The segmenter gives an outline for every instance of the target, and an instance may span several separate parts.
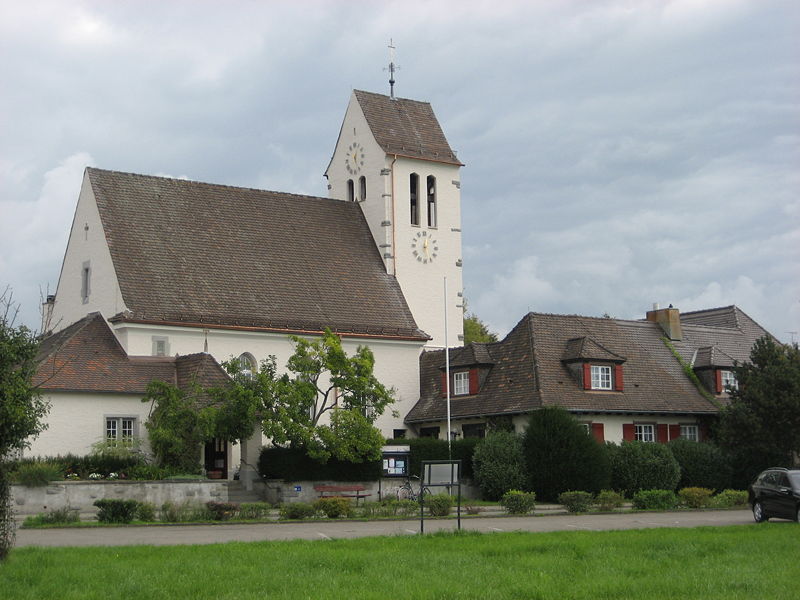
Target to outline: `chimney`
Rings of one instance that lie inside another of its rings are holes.
[[[55,295],[47,295],[46,301],[42,303],[41,316],[42,320],[40,333],[47,334],[51,331],[51,323],[55,300]]]
[[[667,337],[671,340],[682,340],[682,331],[679,310],[670,304],[669,308],[660,309],[658,304],[654,302],[653,310],[646,312],[646,320],[657,323],[663,330]]]

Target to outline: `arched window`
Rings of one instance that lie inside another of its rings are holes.
[[[419,209],[418,205],[419,191],[419,176],[415,173],[410,174],[410,220],[412,225],[419,225]]]
[[[352,179],[351,179],[347,181],[347,197],[348,201],[352,201],[351,202],[355,200],[355,196],[354,183]]]
[[[361,176],[359,180],[360,195],[359,199],[362,201],[366,200],[367,191],[366,176]]]
[[[436,187],[436,177],[429,175],[427,178],[426,188],[427,192],[427,223],[429,227],[436,227],[437,225]]]
[[[248,378],[252,378],[254,375],[257,369],[256,361],[252,354],[248,353],[244,353],[239,356],[238,360],[240,369],[240,374]]]

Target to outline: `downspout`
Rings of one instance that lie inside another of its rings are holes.
[[[395,189],[394,166],[397,160],[397,154],[393,154],[394,157],[390,166],[391,176],[391,192],[392,214],[392,267],[395,278],[397,277],[397,265],[396,256],[397,252],[396,245],[396,214]]]

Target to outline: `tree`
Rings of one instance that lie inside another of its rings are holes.
[[[562,492],[570,490],[596,492],[609,486],[610,474],[608,458],[603,446],[597,442],[573,416],[561,407],[552,406],[535,410],[531,415],[523,440],[523,450],[529,478],[529,486],[540,499],[555,501]]]
[[[353,356],[348,356],[342,347],[340,338],[327,329],[321,337],[312,341],[295,336],[289,336],[296,348],[287,363],[288,373],[278,376],[276,360],[274,355],[262,362],[257,373],[250,377],[243,376],[237,360],[226,362],[224,366],[233,377],[235,393],[255,398],[264,434],[277,444],[287,444],[305,448],[309,455],[322,462],[333,456],[338,459],[359,462],[380,458],[380,450],[383,440],[372,424],[394,400],[393,391],[382,385],[373,374],[375,359],[369,347],[359,346]],[[320,425],[320,419],[327,413],[331,413],[330,425]]]
[[[734,370],[738,387],[730,390],[730,403],[722,408],[717,432],[722,446],[731,453],[735,470],[734,483],[740,487],[749,484],[758,472],[771,466],[789,466],[795,463],[800,452],[800,353],[797,344],[785,345],[778,342],[768,335],[756,341],[751,351],[749,362],[735,365]]]
[[[33,379],[37,366],[36,358],[39,346],[39,339],[25,326],[15,327],[16,310],[12,304],[10,292],[7,288],[0,296],[0,560],[5,560],[13,540],[13,516],[10,504],[9,467],[7,462],[12,453],[29,446],[29,439],[46,428],[44,419],[50,406],[39,394],[33,383]]]
[[[468,313],[466,309],[466,300],[464,306],[463,328],[464,332],[464,346],[474,342],[479,342],[486,343],[498,341],[497,335],[489,330],[487,325],[474,313]]]

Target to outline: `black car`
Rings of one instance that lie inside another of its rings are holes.
[[[759,475],[750,487],[749,492],[749,500],[752,507],[755,522],[761,522],[773,517],[795,520],[800,522],[800,469],[789,469],[776,467],[766,470]]]

